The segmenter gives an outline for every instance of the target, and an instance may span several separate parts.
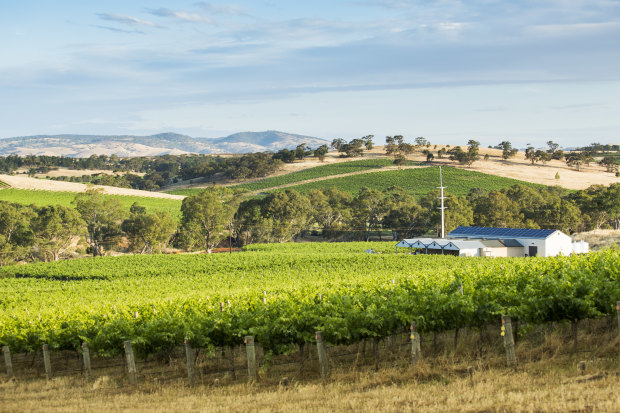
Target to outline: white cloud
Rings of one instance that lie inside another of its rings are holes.
[[[583,34],[583,35],[615,30],[620,29],[620,21],[612,21],[608,22],[583,23],[561,24],[547,24],[531,26],[526,30],[534,34],[553,36],[576,35]]]
[[[218,4],[203,2],[199,2],[195,5],[213,14],[241,15],[245,15],[246,13],[244,8],[240,6],[234,5],[228,5]]]
[[[126,15],[115,14],[111,13],[98,13],[97,15],[101,20],[111,21],[123,24],[130,25],[139,26],[156,27],[160,27],[156,23],[149,21]]]
[[[193,13],[182,11],[177,11],[164,8],[159,8],[161,9],[149,10],[149,13],[156,16],[176,19],[184,22],[199,23],[212,23],[212,20],[207,16],[202,15],[197,13]]]

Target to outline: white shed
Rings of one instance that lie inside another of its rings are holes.
[[[448,234],[448,239],[490,240],[511,241],[515,241],[523,246],[523,256],[540,256],[544,257],[562,255],[569,255],[577,251],[586,252],[587,249],[582,246],[576,247],[569,236],[558,230],[546,229],[526,229],[504,228],[476,227],[466,227],[460,226]]]

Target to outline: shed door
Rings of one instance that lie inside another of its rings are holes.
[[[533,257],[537,256],[538,248],[537,246],[529,246],[529,248],[528,255]]]

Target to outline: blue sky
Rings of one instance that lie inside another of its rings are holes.
[[[331,139],[339,137],[348,139],[373,133],[380,144],[386,135],[423,136],[435,143],[465,144],[471,138],[490,146],[508,138],[516,145],[543,145],[549,138],[565,146],[620,141],[620,0],[456,1],[367,0],[294,2],[281,0],[217,2],[173,1],[0,1],[0,137],[69,133],[92,134],[149,134],[172,131],[198,137],[219,137],[235,132],[274,129]]]

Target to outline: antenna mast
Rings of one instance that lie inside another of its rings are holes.
[[[444,239],[445,237],[445,216],[444,218],[445,213],[444,212],[446,208],[444,205],[444,189],[447,188],[443,186],[442,174],[442,170],[440,165],[439,167],[440,175],[440,187],[438,187],[441,191],[441,196],[438,198],[441,199],[441,207],[437,208],[441,210],[441,238]]]

